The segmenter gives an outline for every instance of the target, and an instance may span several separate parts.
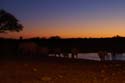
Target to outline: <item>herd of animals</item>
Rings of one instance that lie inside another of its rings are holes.
[[[49,56],[50,53],[54,55],[55,57],[59,56],[57,57],[69,58],[69,52],[66,51],[66,50],[59,48],[52,48],[52,49],[45,47],[40,46],[37,44],[33,42],[23,42],[19,43],[14,49],[13,46],[8,45],[4,44],[0,45],[0,54],[5,54],[12,55],[12,52],[11,51],[15,52],[17,56],[39,56],[44,57]],[[78,58],[78,56],[79,50],[76,48],[71,48],[70,50],[71,58],[74,59]],[[108,56],[108,52],[104,51],[98,51],[97,53],[101,61],[104,61],[105,60],[105,56]],[[112,58],[113,60],[116,55],[113,51],[112,56]]]

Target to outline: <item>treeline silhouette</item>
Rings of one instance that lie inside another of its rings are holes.
[[[17,55],[18,53],[18,47],[20,43],[25,42],[34,42],[36,44],[41,47],[45,47],[49,49],[54,49],[59,48],[64,50],[68,52],[70,52],[72,48],[75,48],[79,50],[79,53],[94,52],[103,51],[111,52],[124,53],[125,51],[125,37],[120,37],[104,38],[67,38],[53,37],[46,39],[48,38],[38,38],[40,37],[35,38],[23,39],[22,37],[19,39],[14,39],[0,38],[0,55],[4,55],[8,56]],[[54,52],[50,50],[50,52],[48,53],[50,53]]]
[[[60,48],[70,50],[71,48],[75,48],[79,49],[80,52],[96,52],[101,50],[104,51],[113,52],[111,51],[120,52],[125,52],[125,37],[114,37],[110,38],[68,38],[64,39],[60,38],[51,38],[47,39],[43,38],[34,38],[28,39],[26,40],[32,41],[42,46],[44,46],[50,48]]]
[[[34,42],[39,45],[42,46],[50,48],[70,48],[68,49],[73,48],[77,48],[83,52],[95,52],[99,50],[114,51],[123,51],[124,53],[125,49],[125,37],[120,37],[104,38],[63,38],[65,39],[61,38],[56,38],[52,37],[47,39],[45,38],[37,38],[21,39],[22,40],[18,39],[4,38],[0,38],[0,44],[5,43],[11,45],[17,44],[22,41],[24,42],[25,41]]]

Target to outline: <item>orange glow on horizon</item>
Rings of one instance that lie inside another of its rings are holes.
[[[19,38],[21,36],[25,37],[23,38],[40,37],[45,37],[47,38],[52,36],[56,36],[56,35],[61,37],[62,38],[91,38],[89,37],[93,38],[110,37],[112,37],[116,35],[125,36],[125,21],[123,20],[117,19],[119,20],[113,19],[98,19],[94,20],[90,20],[85,22],[79,21],[66,22],[63,20],[57,20],[50,22],[52,21],[47,21],[43,23],[37,22],[36,23],[36,24],[31,23],[33,22],[28,21],[28,23],[24,23],[24,30],[18,33],[14,32],[11,32],[7,34],[0,34],[0,37],[6,37],[15,38]]]

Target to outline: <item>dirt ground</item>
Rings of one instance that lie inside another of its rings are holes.
[[[42,59],[1,59],[0,62],[0,83],[125,83],[125,62],[116,61],[112,62],[111,61],[103,62],[98,61],[80,60],[64,59],[58,58],[46,58]]]

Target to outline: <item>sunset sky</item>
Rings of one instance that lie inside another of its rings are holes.
[[[63,38],[69,38],[74,37],[72,38],[80,37],[84,38],[85,37],[111,37],[116,35],[125,36],[125,0],[0,0],[0,9],[3,9],[17,17],[18,20],[19,18],[19,21],[24,27],[23,31],[19,32],[20,33],[15,32],[11,32],[7,34],[1,34],[0,32],[0,37],[6,37],[19,38],[19,36],[23,36],[24,38],[35,37],[46,37],[55,36],[57,35],[62,37]]]

